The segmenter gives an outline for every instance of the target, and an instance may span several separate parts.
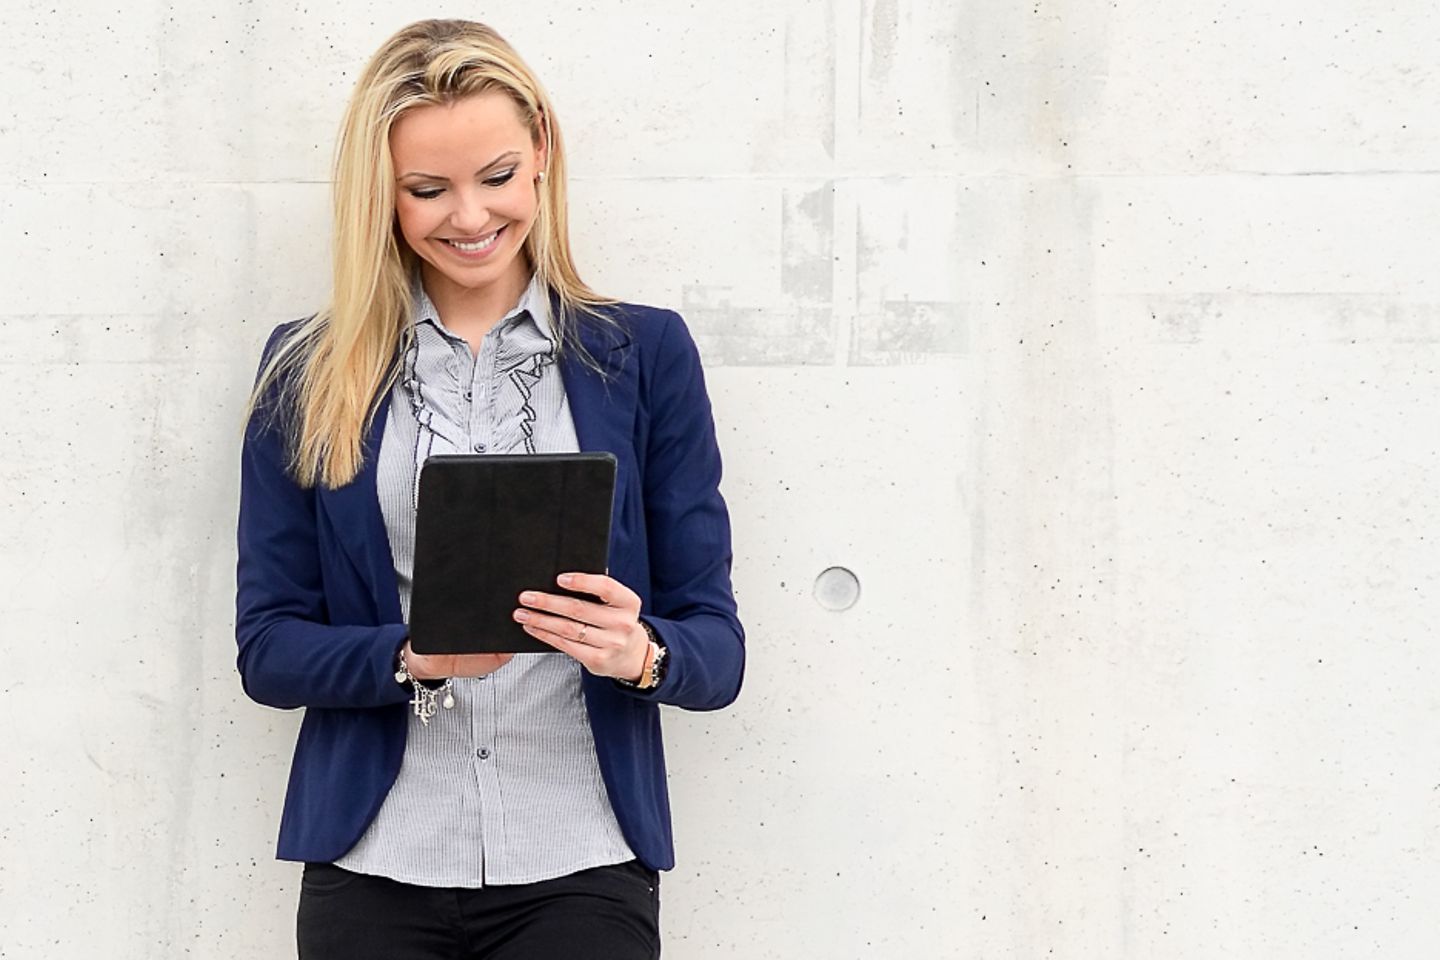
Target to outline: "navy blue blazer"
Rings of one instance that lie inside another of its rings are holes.
[[[652,869],[670,869],[674,859],[659,706],[662,702],[697,711],[724,707],[737,696],[743,672],[745,646],[730,583],[731,545],[728,512],[719,492],[721,464],[698,352],[681,318],[671,311],[622,303],[607,309],[616,327],[582,320],[581,341],[605,372],[603,377],[567,350],[559,361],[581,450],[611,452],[619,460],[608,572],[642,597],[642,612],[668,648],[667,676],[659,689],[647,695],[585,672],[583,686],[599,764],[620,827],[636,856]],[[238,533],[237,616],[238,667],[246,694],[263,705],[306,709],[292,765],[279,834],[279,859],[330,862],[348,851],[373,819],[398,773],[405,744],[409,692],[394,680],[397,653],[406,639],[390,549],[376,493],[376,461],[390,403],[382,395],[365,441],[364,467],[353,481],[339,489],[301,488],[286,472],[285,440],[273,417],[258,412],[247,425],[242,454]],[[273,333],[266,355],[283,332]]]

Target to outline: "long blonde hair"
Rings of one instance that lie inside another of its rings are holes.
[[[394,381],[395,359],[410,333],[411,279],[417,258],[396,232],[394,175],[389,146],[390,128],[402,114],[417,107],[448,103],[470,95],[500,90],[514,100],[535,144],[548,143],[547,175],[538,185],[538,211],[523,250],[540,281],[559,303],[553,321],[559,348],[584,353],[575,334],[580,317],[613,300],[597,295],[580,280],[571,257],[568,232],[565,153],[560,128],[548,97],[535,75],[506,41],[487,25],[461,20],[423,20],[403,28],[381,46],[360,76],[344,116],[334,158],[332,299],[325,309],[294,326],[269,354],[250,398],[250,414],[277,415],[287,434],[291,475],[304,486],[340,487],[354,479],[364,461],[363,439],[377,408],[376,402]],[[272,392],[278,400],[273,410],[261,400]]]

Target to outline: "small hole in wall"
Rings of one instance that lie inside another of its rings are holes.
[[[822,571],[816,578],[813,592],[816,600],[825,609],[837,612],[847,610],[855,605],[860,595],[860,586],[857,576],[850,570],[841,566],[832,566]]]

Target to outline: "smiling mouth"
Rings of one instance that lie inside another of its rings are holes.
[[[494,232],[473,241],[463,241],[446,238],[440,238],[441,242],[446,244],[460,252],[470,254],[482,252],[493,246],[505,228],[502,227]]]

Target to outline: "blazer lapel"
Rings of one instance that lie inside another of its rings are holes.
[[[610,539],[611,568],[623,560],[618,554],[630,533],[625,527],[630,514],[626,509],[628,487],[636,472],[634,436],[638,383],[636,348],[623,328],[603,326],[588,320],[580,328],[580,341],[604,374],[592,368],[572,349],[562,353],[559,362],[580,450],[584,452],[610,452],[618,458]]]
[[[363,465],[354,480],[342,487],[332,490],[321,487],[319,500],[344,551],[359,572],[369,593],[374,598],[378,623],[398,623],[402,621],[398,590],[387,532],[379,505],[377,489],[377,461],[390,405],[388,390],[380,401],[365,442]]]
[[[559,363],[580,448],[584,452],[608,451],[619,455],[630,450],[633,440],[633,420],[637,389],[630,338],[622,328],[602,328],[591,320],[581,325],[580,342],[603,371],[603,375],[586,364],[573,348],[561,354]]]

